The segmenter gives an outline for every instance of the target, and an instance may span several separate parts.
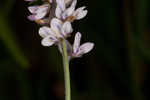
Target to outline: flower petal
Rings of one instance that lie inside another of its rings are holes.
[[[62,11],[65,11],[66,7],[65,6],[65,1],[63,0],[56,0],[57,5],[59,6]]]
[[[41,44],[44,46],[52,46],[56,41],[53,37],[49,36],[45,37],[41,42]]]
[[[35,18],[35,15],[30,15],[27,17],[30,21],[34,21],[38,19]]]
[[[84,11],[85,7],[81,7],[79,8],[75,11],[73,15],[75,16],[77,20],[84,18],[87,14],[88,12],[89,11],[85,10]]]
[[[61,19],[62,13],[62,11],[59,6],[57,6],[55,12],[55,14],[57,18]]]
[[[75,36],[75,38],[73,46],[73,53],[77,53],[79,49],[81,38],[81,33],[79,32],[77,32]]]
[[[78,56],[81,56],[86,53],[90,52],[93,48],[94,47],[94,43],[86,42],[88,43],[85,43],[79,47],[79,51],[77,53]]]
[[[62,37],[61,32],[62,25],[62,21],[56,18],[53,18],[51,22],[51,27],[54,32],[57,36],[58,37]]]
[[[52,30],[48,27],[44,26],[45,27],[41,27],[39,30],[39,35],[44,38],[50,35],[53,35],[55,38],[55,35]]]
[[[74,12],[77,2],[77,0],[73,0],[73,1],[70,7],[66,9],[62,16],[63,16],[63,19],[67,19],[65,18],[71,16]]]
[[[32,21],[41,19],[42,18],[47,14],[48,6],[49,5],[45,4],[41,6],[32,6],[28,7],[28,9],[33,15],[28,16],[28,19]]]
[[[41,19],[46,16],[46,15],[48,12],[49,7],[48,4],[45,4],[41,6],[36,10],[36,17],[35,15],[36,19]]]
[[[28,9],[31,13],[35,14],[37,10],[39,7],[40,6],[29,6]]]
[[[68,21],[67,21],[63,24],[62,29],[62,33],[65,37],[66,36],[70,33],[72,33],[73,29],[71,23]]]
[[[38,20],[44,17],[48,12],[47,12],[49,8],[49,5],[48,4],[44,4],[40,6],[32,6],[28,7],[28,10],[33,14],[35,19]]]

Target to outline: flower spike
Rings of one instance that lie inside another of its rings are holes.
[[[50,46],[54,45],[58,46],[58,48],[63,58],[64,70],[65,90],[65,100],[71,100],[71,93],[70,80],[69,67],[69,63],[72,58],[76,58],[80,57],[84,54],[88,53],[89,52],[93,49],[94,45],[94,43],[88,42],[84,43],[81,45],[80,46],[81,38],[82,36],[80,32],[75,33],[75,37],[73,45],[66,39],[70,36],[73,31],[72,25],[71,25],[74,20],[78,20],[83,18],[87,15],[88,11],[84,8],[87,8],[84,6],[76,9],[77,1],[78,0],[40,0],[44,3],[41,5],[37,5],[29,6],[28,9],[30,12],[32,14],[28,16],[28,19],[32,21],[35,21],[36,23],[41,25],[41,27],[39,29],[39,34],[42,38],[41,43],[42,46],[50,47]],[[31,3],[38,0],[24,0]]]

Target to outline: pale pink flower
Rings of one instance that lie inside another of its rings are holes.
[[[29,11],[33,14],[29,16],[27,17],[32,21],[40,20],[40,19],[44,18],[47,14],[49,10],[50,6],[49,4],[42,4],[44,5],[36,6],[32,6],[28,7]]]
[[[60,41],[61,39],[65,39],[70,33],[72,33],[73,30],[70,22],[67,21],[63,23],[62,21],[56,18],[53,18],[50,24],[51,27],[44,26],[39,29],[39,34],[42,38],[43,36],[42,45],[45,46],[50,46]]]
[[[65,3],[65,1],[63,0],[56,0],[57,4],[56,10],[55,13],[56,17],[63,20],[70,20],[68,21],[78,20],[84,18],[87,14],[88,11],[83,9],[85,9],[85,6],[79,8],[75,10],[76,4],[77,4],[77,0],[73,0],[71,5],[69,5],[71,6],[66,8]]]
[[[77,32],[75,36],[74,45],[73,43],[73,48],[71,56],[74,57],[80,57],[84,54],[88,53],[89,52],[93,49],[94,45],[94,43],[89,42],[83,43],[85,44],[80,45],[81,37],[81,33],[79,32]]]

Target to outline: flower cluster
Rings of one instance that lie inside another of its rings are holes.
[[[72,25],[71,24],[74,20],[78,20],[84,18],[87,14],[87,12],[89,11],[85,10],[85,6],[81,7],[76,9],[77,0],[42,0],[43,2],[43,4],[41,5],[37,5],[28,7],[28,8],[31,13],[28,17],[29,20],[37,22],[39,24],[43,25],[39,30],[39,35],[43,38],[41,44],[44,46],[51,46],[55,44],[56,45],[59,47],[60,52],[62,52],[62,46],[61,44],[62,40],[66,41],[67,48],[68,52],[68,56],[71,58],[77,57],[81,57],[83,54],[87,53],[93,49],[94,45],[93,43],[89,42],[85,43],[80,46],[81,34],[82,33],[78,32],[75,35],[75,39],[73,45],[71,45],[69,41],[68,42],[67,37],[71,36],[71,34],[73,31]],[[37,0],[35,0],[26,0],[24,1],[33,2]],[[50,17],[53,16],[52,18]],[[54,14],[53,12],[54,10]]]

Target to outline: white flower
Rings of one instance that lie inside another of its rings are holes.
[[[71,7],[66,8],[64,1],[65,0],[55,0],[57,1],[57,5],[55,13],[56,17],[60,19],[67,20],[72,22],[74,20],[78,20],[84,18],[87,14],[88,11],[83,9],[85,9],[85,6],[79,8],[75,10],[76,4],[77,4],[77,0],[73,0],[71,5],[69,6]]]
[[[72,33],[73,30],[70,22],[67,21],[63,23],[62,21],[56,18],[53,18],[50,24],[51,24],[51,28],[44,26],[39,29],[39,34],[42,38],[43,36],[42,45],[45,46],[50,46],[54,44],[55,43],[59,42],[61,38],[62,39],[66,38],[70,33]]]
[[[83,44],[80,46],[81,37],[81,33],[77,32],[75,36],[74,45],[73,43],[73,48],[71,56],[76,57],[80,57],[84,54],[85,54],[89,52],[93,49],[94,45],[93,43],[89,42],[87,42]]]
[[[29,16],[27,17],[32,21],[40,20],[40,19],[44,18],[47,14],[49,10],[50,6],[49,4],[44,4],[40,6],[32,6],[28,7],[29,11],[33,14]]]

